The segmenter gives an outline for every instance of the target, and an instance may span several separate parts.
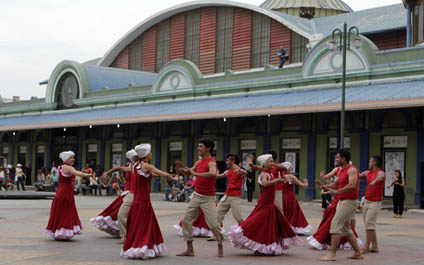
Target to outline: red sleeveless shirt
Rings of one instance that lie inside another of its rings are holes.
[[[366,179],[367,186],[366,187],[365,199],[369,201],[381,201],[383,198],[383,196],[385,181],[382,181],[378,182],[372,187],[369,186],[370,183],[375,180],[378,174],[381,170],[377,170],[379,171],[371,171],[367,174]]]
[[[348,185],[349,181],[348,171],[351,167],[352,168],[356,169],[356,167],[352,165],[350,165],[345,168],[342,168],[339,175],[338,180],[338,191]],[[356,200],[358,199],[359,181],[359,174],[357,170],[357,172],[357,181],[355,190],[352,191],[347,193],[338,194],[338,198],[341,200]]]
[[[195,192],[201,195],[208,196],[215,196],[216,194],[215,185],[216,181],[216,177],[210,178],[208,178],[196,176],[196,179]],[[203,159],[198,162],[196,169],[196,173],[205,173],[209,172],[209,166],[208,166],[210,162],[217,162],[212,158],[206,158],[208,159]]]
[[[241,190],[243,183],[244,178],[239,176],[238,176],[237,172],[232,170],[228,170],[227,176],[228,178],[228,183],[227,188],[225,194],[228,196],[241,197],[242,193]]]

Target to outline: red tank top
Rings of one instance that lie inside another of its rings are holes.
[[[242,194],[241,190],[244,178],[239,176],[238,176],[237,172],[236,172],[232,170],[228,170],[227,177],[228,177],[228,181],[227,188],[225,194],[228,196],[241,197]]]
[[[349,182],[348,169],[352,168],[356,169],[356,167],[352,165],[350,165],[345,168],[341,169],[338,179],[338,187],[337,191],[345,187]],[[338,197],[341,200],[356,200],[358,199],[359,179],[359,173],[357,173],[357,181],[355,190],[352,191],[347,193],[339,194]]]
[[[369,201],[381,201],[383,198],[384,187],[385,181],[382,181],[378,182],[372,187],[369,186],[370,183],[375,180],[378,174],[381,170],[377,170],[379,171],[371,171],[367,174],[366,179],[367,186],[366,187],[365,199]]]
[[[271,171],[271,177],[274,178],[278,178],[279,173],[282,177],[282,170],[280,173],[280,171],[277,167],[273,167]],[[276,191],[282,191],[283,189],[283,183],[276,183],[274,186]]]
[[[196,176],[196,179],[195,192],[201,195],[208,196],[215,196],[216,192],[215,189],[216,177],[210,178],[208,178]],[[205,173],[209,172],[209,166],[208,166],[210,162],[214,162],[216,161],[212,158],[206,158],[208,159],[203,159],[198,162],[196,169],[196,173]]]

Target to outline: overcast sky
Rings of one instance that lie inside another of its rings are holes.
[[[39,82],[48,79],[53,69],[61,60],[68,59],[83,62],[100,57],[121,37],[136,25],[148,17],[167,8],[181,3],[190,2],[186,0],[159,0],[155,1],[137,0],[0,0],[0,96],[7,98],[14,96],[19,96],[23,99],[28,99],[32,96],[45,97],[46,86],[38,86]],[[344,0],[354,11],[380,6],[401,3],[401,0]],[[259,6],[264,0],[237,0],[239,1]]]

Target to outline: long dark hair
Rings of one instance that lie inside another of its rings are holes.
[[[395,172],[397,172],[399,175],[398,180],[402,180],[402,174],[400,170],[398,169],[396,169]]]

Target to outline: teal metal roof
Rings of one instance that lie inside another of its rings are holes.
[[[80,110],[33,115],[5,118],[0,118],[0,130],[9,130],[26,126],[30,128],[37,128],[41,125],[54,128],[58,122],[63,127],[65,123],[81,124],[105,120],[105,124],[123,123],[124,120],[133,119],[143,122],[143,118],[152,121],[161,121],[161,117],[172,115],[176,121],[180,115],[192,115],[198,117],[213,110],[226,113],[255,110],[289,107],[301,108],[306,106],[315,105],[321,106],[324,112],[326,104],[341,104],[341,88],[330,89],[254,94],[243,96],[231,96],[220,98],[185,100],[178,102],[151,103],[86,110]],[[424,79],[423,80],[375,84],[360,86],[351,86],[346,89],[346,103],[385,101],[390,100],[424,98]],[[424,99],[421,104],[424,106]]]

